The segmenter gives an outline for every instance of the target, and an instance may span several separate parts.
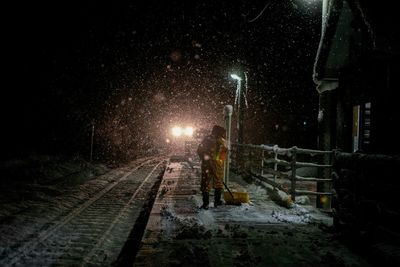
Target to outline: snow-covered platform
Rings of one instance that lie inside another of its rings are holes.
[[[255,185],[246,184],[237,177],[232,177],[230,187],[234,190],[249,192],[251,203],[238,206],[226,205],[213,208],[213,195],[209,198],[211,203],[209,210],[198,210],[201,204],[200,179],[200,166],[183,162],[170,162],[167,168],[157,195],[142,241],[142,245],[135,259],[134,266],[295,266],[329,266],[333,264],[349,266],[368,266],[368,264],[339,243],[331,233],[322,230],[331,219],[312,208],[297,205],[289,209],[277,205],[270,200],[264,189]]]

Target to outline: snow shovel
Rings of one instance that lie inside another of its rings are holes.
[[[249,196],[247,192],[231,192],[230,190],[225,183],[224,181],[223,183],[228,192],[224,192],[224,196],[225,204],[228,205],[241,205],[241,203],[248,203],[249,201]]]

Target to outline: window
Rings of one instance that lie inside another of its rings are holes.
[[[368,102],[360,105],[353,106],[353,114],[352,137],[352,147],[353,153],[360,150],[367,151],[369,147],[370,143],[371,115],[371,104],[372,103]]]

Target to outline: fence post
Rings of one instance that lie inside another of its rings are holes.
[[[264,172],[264,161],[265,151],[266,150],[262,149],[261,164],[261,176],[263,176]]]
[[[276,162],[278,158],[278,146],[276,145],[275,144],[273,148],[274,154],[274,160],[275,158],[274,167],[274,171],[277,171],[278,170],[277,166],[278,168],[278,163]],[[276,182],[276,178],[277,176],[275,173],[274,175],[274,182]]]
[[[248,172],[251,173],[253,169],[254,165],[255,167],[256,157],[256,153],[257,151],[256,151],[254,148],[250,149],[250,155],[249,166],[248,164],[249,168]]]
[[[292,153],[291,170],[291,195],[293,202],[295,201],[296,189],[296,168],[297,148],[295,145],[292,149]]]

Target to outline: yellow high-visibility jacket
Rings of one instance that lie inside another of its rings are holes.
[[[202,162],[202,180],[201,184],[202,191],[213,188],[223,188],[224,165],[227,155],[228,150],[225,139],[221,137],[216,139],[212,136],[207,136],[202,142],[199,146],[197,151],[200,158]]]
[[[214,188],[223,188],[223,186],[222,182],[224,178],[224,165],[228,152],[228,148],[226,144],[226,140],[221,137],[217,139],[213,161],[214,165],[215,175]]]

